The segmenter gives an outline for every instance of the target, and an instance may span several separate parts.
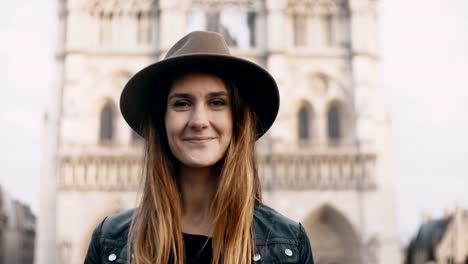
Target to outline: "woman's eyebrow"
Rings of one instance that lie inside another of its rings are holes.
[[[169,98],[169,100],[176,97],[179,98],[189,99],[193,97],[193,96],[187,93],[176,93],[169,95],[168,100]]]
[[[172,99],[173,98],[177,98],[190,99],[194,96],[188,93],[174,93],[170,95],[169,94],[168,100]],[[223,96],[227,96],[231,95],[227,92],[223,91],[218,91],[220,92],[212,92],[208,93],[207,97],[215,97]]]
[[[207,95],[210,97],[215,97],[223,96],[227,96],[231,95],[227,92],[223,91],[218,91],[220,92],[212,92]]]

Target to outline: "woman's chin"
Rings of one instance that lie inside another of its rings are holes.
[[[182,154],[184,155],[175,155],[178,160],[183,165],[190,168],[199,168],[212,167],[222,159],[224,153],[220,152],[214,153],[213,152],[209,153],[205,151],[198,151],[196,152],[187,152]]]
[[[217,163],[219,159],[205,159],[201,160],[197,159],[198,160],[187,160],[182,162],[183,165],[190,168],[206,168],[211,167]]]

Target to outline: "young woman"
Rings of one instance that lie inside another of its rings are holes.
[[[145,138],[146,146],[144,170],[144,185],[141,201],[138,208],[107,217],[94,231],[84,264],[101,263],[130,263],[134,264],[175,263],[215,263],[236,264],[259,263],[313,263],[309,240],[302,226],[262,204],[259,180],[254,157],[254,142],[269,129],[276,117],[279,107],[279,96],[276,83],[269,73],[259,66],[246,60],[231,56],[223,37],[216,33],[199,31],[190,33],[177,42],[168,52],[164,59],[143,69],[130,79],[122,92],[120,104],[123,117],[132,128]]]

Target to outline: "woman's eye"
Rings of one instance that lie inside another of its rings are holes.
[[[186,101],[177,101],[175,102],[174,102],[173,106],[176,108],[182,108],[189,107],[190,105],[190,103]]]
[[[222,106],[226,105],[226,102],[224,100],[220,99],[215,99],[217,100],[212,100],[211,103],[213,106]]]

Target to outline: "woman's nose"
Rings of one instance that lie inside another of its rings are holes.
[[[196,129],[202,129],[208,126],[209,123],[207,110],[205,107],[201,106],[196,106],[194,109],[193,113],[191,116],[189,123],[189,127]]]

